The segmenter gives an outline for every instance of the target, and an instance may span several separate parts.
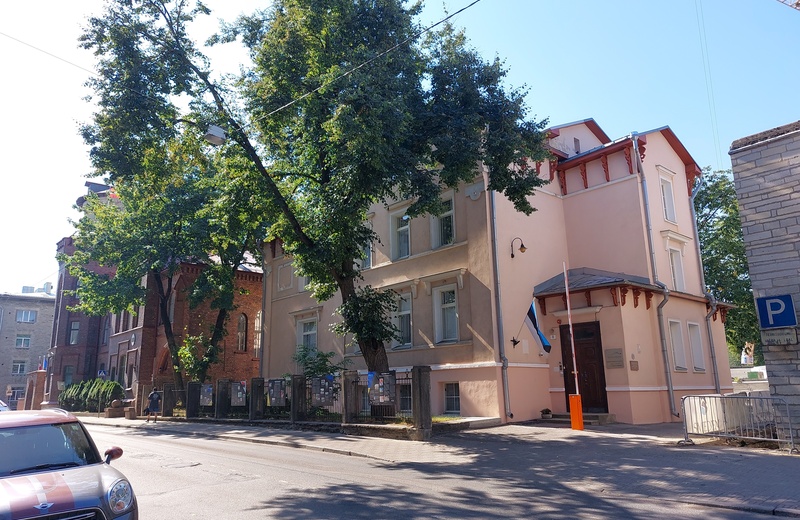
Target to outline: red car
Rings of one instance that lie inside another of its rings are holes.
[[[75,416],[62,410],[42,410],[38,411],[11,411],[0,413],[0,504],[0,519],[51,519],[60,518],[95,520],[138,520],[138,511],[135,496],[131,485],[121,473],[109,465],[110,461],[120,457],[123,451],[117,447],[110,448],[103,459],[85,428]]]

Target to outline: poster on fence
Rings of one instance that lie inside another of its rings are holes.
[[[286,379],[270,379],[268,382],[268,390],[267,394],[268,398],[267,406],[274,407],[282,407],[286,406]]]
[[[240,382],[231,382],[231,406],[246,406],[246,389],[244,385]]]
[[[200,406],[208,407],[213,406],[213,384],[201,384],[200,401]]]
[[[312,399],[312,406],[332,406],[334,399],[334,379],[332,375],[328,375],[321,377],[314,377],[311,379]]]
[[[369,397],[370,405],[391,404],[395,402],[395,373],[384,373],[368,372]]]

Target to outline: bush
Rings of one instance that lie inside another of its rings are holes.
[[[94,379],[92,380],[85,380],[71,385],[61,392],[58,399],[60,407],[66,410],[73,411],[83,411],[96,412],[103,409],[107,406],[115,399],[125,399],[125,392],[121,385],[115,381],[106,381],[102,379]]]

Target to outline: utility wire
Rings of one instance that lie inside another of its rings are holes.
[[[242,128],[246,128],[261,120],[265,119],[296,104],[335,82],[350,75],[380,58],[394,51],[400,47],[428,32],[483,0],[474,0],[464,7],[433,24],[417,32],[400,42],[341,74],[323,83],[316,88],[271,111],[260,118],[243,125]],[[94,76],[101,77],[98,73],[76,64],[1,31],[1,35],[20,43],[88,73]],[[141,92],[128,88],[128,91],[145,98],[165,104],[164,100],[151,97]]]
[[[76,64],[59,56],[42,49],[26,42],[15,37],[0,31],[0,35],[15,41],[19,43],[51,57],[61,61],[69,65],[77,68],[93,75],[97,75],[97,73],[91,70]]]
[[[696,13],[702,58],[703,62],[707,94],[714,146],[718,169],[722,168],[721,150],[720,146],[713,85],[710,62],[708,55],[708,50],[703,12],[702,9],[702,0],[695,0]]]
[[[474,1],[450,15],[408,37],[404,40],[385,50],[366,61],[333,78],[314,89],[266,114],[261,118],[252,121],[246,126],[250,126],[254,123],[260,120],[265,119],[285,109],[290,107],[335,82],[350,75],[380,58],[392,52],[398,48],[426,33],[450,19],[468,9],[482,0],[474,0]]]

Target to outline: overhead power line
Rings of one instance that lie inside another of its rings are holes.
[[[426,33],[477,4],[483,0],[473,0],[471,3],[429,26],[415,33],[398,43],[367,60],[323,83],[316,88],[271,111],[260,118],[243,125],[246,128],[259,121],[267,118],[296,104],[335,82],[350,75],[380,58],[389,54],[404,45]],[[95,76],[100,76],[97,72],[83,67],[1,31],[1,35],[81,70]],[[160,103],[164,103],[162,99],[153,98],[141,92],[128,88],[127,90],[137,95]]]

